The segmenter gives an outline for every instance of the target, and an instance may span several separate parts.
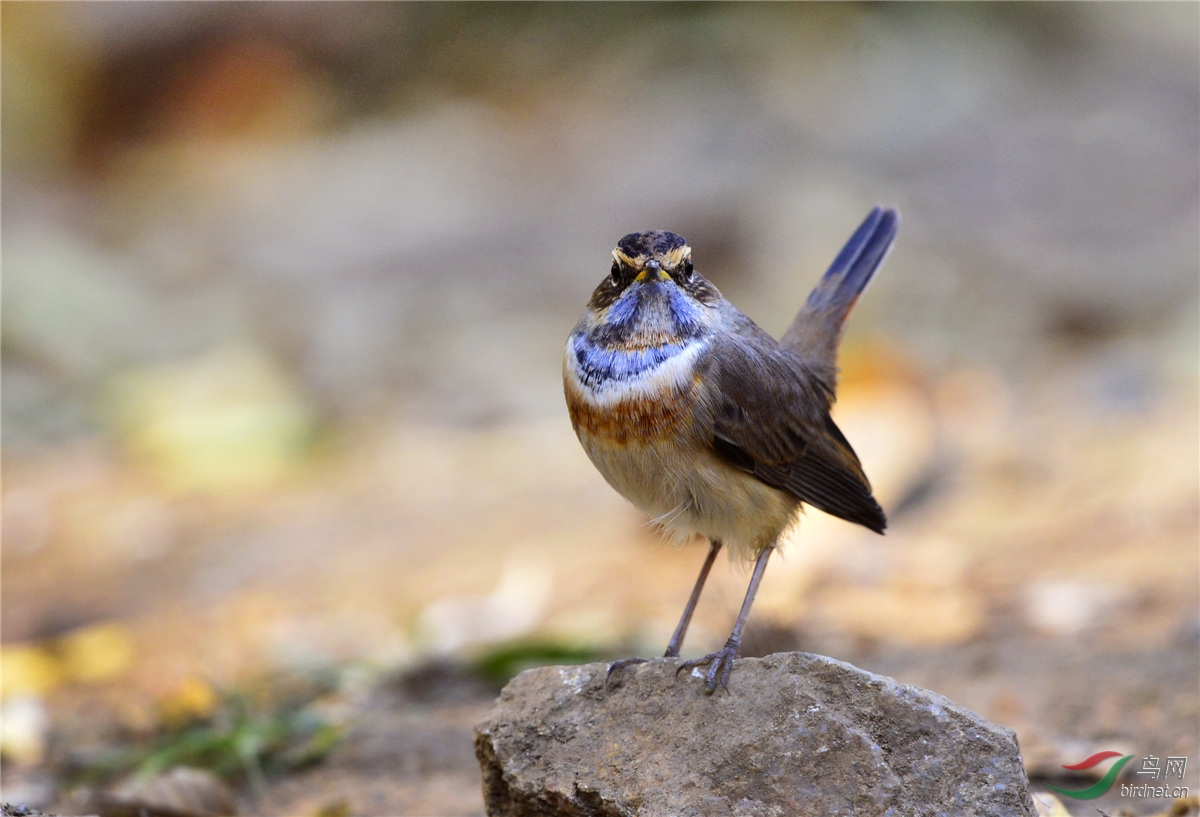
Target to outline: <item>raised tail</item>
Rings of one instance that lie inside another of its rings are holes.
[[[809,363],[817,373],[826,378],[830,387],[834,386],[836,375],[836,355],[846,317],[886,256],[898,232],[899,216],[897,209],[875,207],[848,241],[817,285],[781,340],[781,344]]]

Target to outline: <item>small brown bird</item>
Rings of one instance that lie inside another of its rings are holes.
[[[685,536],[701,533],[710,540],[710,550],[665,656],[677,657],[707,575],[723,543],[735,558],[755,561],[749,587],[731,635],[721,650],[681,665],[679,671],[707,664],[706,690],[725,685],[740,647],[742,632],[771,552],[807,504],[882,534],[887,523],[854,450],[829,415],[836,391],[836,355],[846,316],[887,253],[899,229],[896,210],[875,208],[846,244],[779,342],[726,300],[715,287],[692,268],[691,249],[679,235],[663,231],[645,231],[624,236],[615,248],[610,274],[594,291],[586,312],[567,340],[564,364],[565,393],[573,426],[586,453],[607,481],[666,533]],[[609,667],[611,672],[644,659],[626,659]]]

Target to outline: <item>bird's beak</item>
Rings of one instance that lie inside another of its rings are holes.
[[[646,263],[644,269],[634,278],[635,282],[644,282],[647,280],[653,280],[666,281],[670,279],[669,274],[662,270],[661,265],[658,261],[653,260]]]

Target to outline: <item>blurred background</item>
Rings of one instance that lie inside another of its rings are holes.
[[[1076,790],[1091,782],[1060,769],[1102,749],[1135,755],[1122,779],[1139,783],[1143,757],[1189,757],[1181,784],[1200,790],[1200,382],[1200,8],[1194,4],[96,4],[3,3],[3,800],[73,813],[221,814],[483,814],[470,733],[504,678],[524,665],[661,653],[705,553],[703,545],[666,548],[588,463],[568,423],[559,379],[563,344],[622,234],[651,227],[684,234],[700,271],[768,331],[779,335],[840,246],[875,203],[899,206],[904,220],[897,246],[849,322],[837,419],[861,456],[891,523],[885,538],[809,510],[782,559],[772,561],[751,621],[746,653],[809,649],[930,688],[1017,731],[1031,777]],[[721,644],[738,609],[749,571],[719,561],[684,652],[699,656]],[[1116,796],[1094,801],[1115,815],[1161,813],[1170,800]]]

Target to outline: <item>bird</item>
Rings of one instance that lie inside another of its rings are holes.
[[[679,664],[676,674],[705,666],[704,688],[710,695],[719,683],[726,691],[747,619],[770,557],[807,504],[882,535],[888,523],[856,453],[830,415],[837,389],[837,353],[847,315],[887,255],[899,230],[898,210],[876,206],[855,231],[778,341],[733,305],[693,267],[691,246],[673,231],[647,230],[624,235],[613,250],[611,271],[593,291],[584,314],[567,338],[563,366],[564,391],[571,423],[586,454],[609,485],[645,514],[666,536],[688,541],[698,533],[709,540],[709,551],[664,656],[677,659],[708,574],[723,545],[733,561],[754,562],[750,582],[730,636],[719,651]],[[646,659],[630,658],[612,663],[605,686],[616,672]]]

